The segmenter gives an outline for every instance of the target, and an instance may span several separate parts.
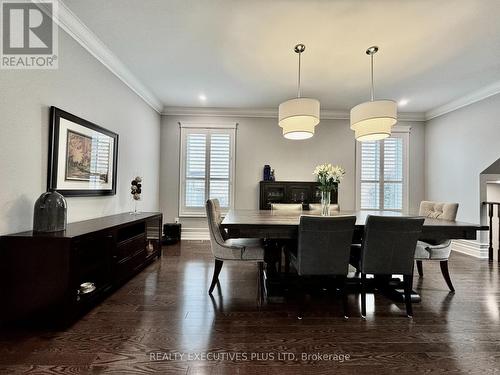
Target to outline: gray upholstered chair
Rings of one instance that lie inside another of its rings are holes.
[[[437,243],[430,241],[418,241],[417,244],[415,254],[415,258],[419,275],[421,278],[423,275],[423,261],[439,261],[442,274],[451,292],[455,292],[449,273],[448,264],[448,260],[451,253],[451,240],[445,240]],[[420,205],[419,215],[421,216],[443,220],[455,221],[458,209],[458,203],[447,203],[427,201],[422,201]]]
[[[277,271],[281,273],[282,259],[282,252],[285,251],[285,271],[288,272],[289,267],[288,250],[296,248],[296,241],[284,240],[274,240],[270,239],[266,241],[266,247],[271,250],[267,251],[268,259],[266,259],[268,268],[267,267],[267,272],[275,272],[275,264],[277,263],[278,267]],[[283,213],[291,212],[296,213],[302,212],[303,208],[302,203],[271,203],[271,211],[279,211]],[[273,266],[269,265],[273,264]]]
[[[295,204],[297,203],[271,203],[271,210],[288,211],[302,211],[302,205],[301,203]]]
[[[403,275],[404,283],[404,292],[407,315],[412,316],[411,294],[413,281],[414,257],[416,243],[422,231],[422,227],[425,219],[418,217],[391,217],[375,216],[369,215],[366,222],[359,260],[353,265],[359,269],[361,273],[361,302],[362,316],[366,318],[366,275],[369,274],[390,276],[394,274]]]
[[[356,217],[352,216],[322,217],[318,216],[301,216],[298,232],[298,246],[296,255],[290,253],[291,261],[297,271],[299,277],[298,281],[301,294],[304,295],[304,282],[309,279],[315,276],[334,276],[340,280],[343,297],[344,315],[348,316],[347,308],[346,277],[348,273],[349,263],[350,245],[351,245]],[[302,316],[302,303],[299,314],[299,320]]]
[[[316,204],[313,203],[309,204],[309,211],[321,211],[322,209],[322,205],[318,203]],[[331,204],[330,207],[330,211],[336,211],[336,212],[340,211],[340,206],[337,204]]]
[[[219,202],[217,199],[209,199],[206,203],[206,210],[210,236],[211,248],[215,261],[215,267],[211,285],[208,293],[211,295],[215,286],[219,282],[218,278],[224,261],[237,261],[256,262],[258,265],[258,282],[259,302],[262,303],[264,296],[263,275],[264,255],[264,251],[258,239],[227,239],[226,233],[222,231],[220,225],[222,221]]]

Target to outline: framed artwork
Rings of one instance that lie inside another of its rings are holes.
[[[51,107],[50,114],[49,147],[48,176],[47,190],[56,190],[64,196],[85,196],[116,195],[116,183],[118,148],[118,134],[55,107]]]

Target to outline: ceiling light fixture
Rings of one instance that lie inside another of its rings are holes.
[[[399,106],[406,106],[408,104],[409,100],[407,99],[401,99],[398,103]]]
[[[305,51],[305,44],[298,44],[294,47],[294,51],[298,54],[298,81],[297,98],[291,99],[284,102],[279,105],[279,125],[283,130],[283,136],[288,139],[298,140],[310,138],[314,135],[315,126],[320,122],[320,102],[316,99],[301,97],[301,53]]]
[[[356,140],[361,142],[366,141],[378,140],[386,138],[390,136],[392,127],[397,121],[397,103],[392,100],[374,100],[374,92],[373,63],[374,55],[378,50],[378,46],[372,46],[366,50],[366,54],[370,56],[371,60],[371,100],[360,104],[352,108],[350,114],[351,129],[355,131],[355,136]]]
[[[205,102],[207,99],[207,98],[204,94],[200,94],[198,97],[200,101],[201,101]]]

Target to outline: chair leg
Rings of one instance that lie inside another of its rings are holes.
[[[445,261],[440,261],[440,266],[442,274],[451,292],[455,292],[455,290],[450,277],[449,273],[448,264],[448,260],[443,260]]]
[[[281,273],[283,256],[283,251],[285,246],[278,243],[279,252],[278,259],[278,273]]]
[[[348,307],[348,303],[347,284],[347,277],[345,276],[341,276],[341,284],[342,282],[341,288],[342,298],[344,317],[346,319],[348,319],[349,315]]]
[[[208,294],[211,295],[218,281],[218,277],[220,273],[223,263],[223,261],[218,259],[215,259],[215,263],[214,272],[211,285],[209,289],[209,290]]]
[[[413,315],[411,297],[413,286],[413,275],[405,275],[403,276],[404,284],[404,295],[406,308],[407,316],[411,318]]]
[[[419,276],[422,277],[423,275],[423,266],[422,261],[418,260],[417,259],[416,263]]]
[[[285,249],[284,257],[285,265],[284,263],[284,268],[285,274],[288,274],[290,270],[290,258],[288,249]]]
[[[364,319],[366,319],[366,274],[362,273],[361,276],[361,314]]]
[[[306,299],[307,297],[305,288],[302,281],[299,276],[299,278],[297,281],[297,295],[299,300],[298,305],[298,313],[297,318],[302,321],[306,308]]]
[[[260,307],[264,302],[265,287],[264,282],[264,262],[258,262],[258,302]]]

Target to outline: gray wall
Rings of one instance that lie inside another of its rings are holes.
[[[427,122],[425,136],[426,164],[426,198],[431,200],[459,202],[460,206],[458,213],[458,220],[478,223],[480,219],[480,173],[500,157],[500,95],[496,95],[431,120]]]
[[[129,190],[129,181],[136,173],[144,177],[143,192],[144,200],[140,205],[140,210],[157,210],[159,206],[159,182],[160,116],[114,75],[65,33],[59,31],[59,69],[53,71],[31,70],[16,71],[2,70],[0,74],[0,129],[0,172],[1,176],[0,201],[0,235],[32,228],[33,203],[46,188],[49,108],[52,104],[120,134],[117,187],[117,195],[112,197],[68,198],[68,212],[69,222],[131,210],[132,206]]]
[[[276,119],[263,118],[194,117],[190,116],[163,116],[161,131],[161,150],[160,197],[161,208],[167,221],[171,221],[178,216],[179,188],[179,139],[180,135],[179,122],[196,123],[238,123],[236,146],[235,207],[243,209],[258,209],[258,184],[262,177],[262,169],[265,164],[270,164],[275,170],[277,180],[293,180],[314,181],[312,171],[317,164],[328,162],[342,165],[348,172],[339,189],[339,202],[342,208],[347,210],[355,208],[355,142],[353,133],[350,129],[348,120],[323,120],[317,128],[315,136],[309,140],[299,141],[288,140],[283,137]],[[401,125],[408,125],[412,127],[410,139],[410,210],[416,211],[419,203],[424,197],[424,124],[419,122],[402,122]],[[206,220],[181,218],[184,227],[206,227]]]

